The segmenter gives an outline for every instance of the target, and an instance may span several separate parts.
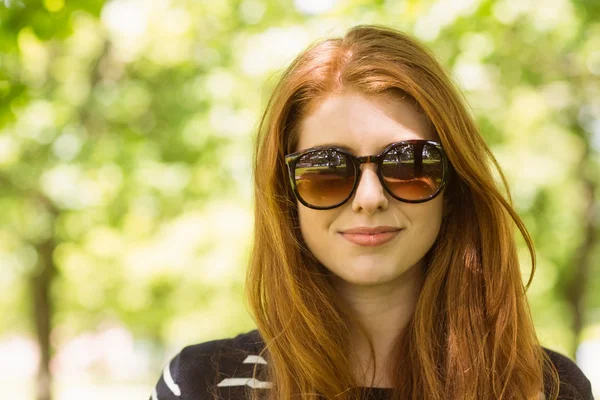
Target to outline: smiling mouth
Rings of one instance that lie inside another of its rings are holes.
[[[354,244],[361,246],[378,246],[388,242],[395,238],[403,230],[402,229],[398,230],[378,233],[350,233],[342,232],[341,234],[345,239]]]

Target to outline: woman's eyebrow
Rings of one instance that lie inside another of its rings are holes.
[[[324,143],[311,146],[307,148],[322,147],[336,147],[344,149],[353,153],[355,153],[355,151],[351,148],[350,147],[343,144],[332,142],[334,143]],[[394,140],[378,148],[379,150],[380,151],[392,144],[395,143],[402,141],[403,140]]]

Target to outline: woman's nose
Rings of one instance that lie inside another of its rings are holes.
[[[358,212],[363,211],[372,214],[378,209],[385,210],[388,205],[388,200],[385,189],[378,177],[376,164],[372,163],[363,163],[361,166],[361,170],[360,179],[352,203],[353,211]]]

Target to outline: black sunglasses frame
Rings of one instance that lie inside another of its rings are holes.
[[[384,148],[379,154],[358,157],[349,151],[345,149],[334,146],[320,146],[314,147],[297,152],[285,155],[285,162],[287,166],[290,181],[292,189],[298,201],[307,207],[318,210],[326,210],[335,208],[340,206],[347,202],[354,194],[358,186],[362,173],[360,165],[364,163],[375,163],[378,177],[382,186],[393,198],[402,202],[411,203],[421,203],[429,201],[433,199],[439,195],[446,184],[448,179],[449,169],[449,163],[446,155],[440,142],[427,140],[407,140],[393,143]],[[413,145],[424,145],[428,144],[437,148],[441,153],[443,171],[442,176],[442,181],[438,189],[429,197],[425,199],[411,200],[404,199],[393,194],[386,184],[381,171],[381,166],[386,154],[395,148],[406,144]],[[300,158],[309,153],[324,150],[334,150],[347,156],[352,162],[355,174],[353,187],[349,195],[342,201],[332,206],[322,207],[313,205],[305,201],[299,193],[295,179],[295,169],[296,163]]]

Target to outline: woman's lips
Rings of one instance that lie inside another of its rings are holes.
[[[376,246],[381,245],[389,241],[398,235],[402,230],[397,230],[395,231],[378,233],[374,234],[345,233],[341,233],[344,238],[349,241],[355,244],[362,246]]]

